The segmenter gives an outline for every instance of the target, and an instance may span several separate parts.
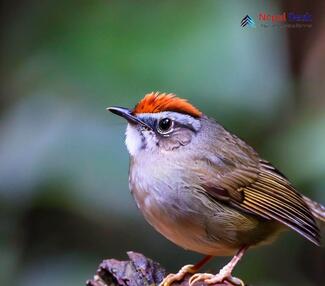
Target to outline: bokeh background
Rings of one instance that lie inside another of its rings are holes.
[[[109,105],[132,106],[147,92],[157,91],[173,92],[187,99],[248,142],[286,174],[300,191],[325,204],[325,32],[324,3],[320,1],[102,1],[2,0],[1,18],[2,39],[1,48],[0,148],[0,284],[21,286],[48,285],[82,285],[94,274],[98,264],[105,258],[125,259],[127,250],[139,251],[160,262],[171,271],[199,259],[200,255],[182,250],[155,232],[141,217],[128,190],[128,156],[124,143],[125,122],[104,110]],[[325,252],[292,232],[288,232],[271,246],[251,250],[236,269],[235,274],[254,285],[322,285],[325,280]],[[279,13],[285,12],[311,13],[313,19],[311,28],[260,27],[257,18],[258,12]],[[240,21],[247,13],[257,21],[256,29],[240,27]],[[217,258],[208,266],[212,269],[219,269],[229,258]]]

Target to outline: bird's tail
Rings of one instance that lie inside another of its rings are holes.
[[[321,204],[316,202],[312,200],[307,197],[303,196],[303,198],[306,203],[310,209],[313,215],[317,220],[322,222],[325,223],[325,206],[321,205]]]

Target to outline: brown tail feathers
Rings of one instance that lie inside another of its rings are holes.
[[[306,203],[310,209],[314,217],[318,220],[324,223],[325,223],[325,206],[321,205],[321,204],[316,202],[312,200],[307,197],[303,196],[303,198]]]

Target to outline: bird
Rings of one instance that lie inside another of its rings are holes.
[[[130,156],[129,173],[129,187],[137,205],[146,220],[162,235],[180,247],[204,255],[203,259],[197,263],[183,266],[177,273],[167,275],[159,285],[168,286],[174,282],[182,280],[187,274],[191,274],[190,286],[200,281],[210,285],[227,281],[235,285],[244,285],[242,280],[232,276],[233,269],[243,256],[247,249],[270,243],[284,230],[291,229],[319,247],[321,239],[318,222],[325,222],[325,207],[299,193],[287,178],[268,161],[264,159],[248,144],[227,130],[214,119],[209,117],[189,102],[171,93],[149,92],[131,109],[115,106],[106,109],[127,120],[125,143]],[[200,268],[215,256],[234,256],[217,274],[199,273]]]

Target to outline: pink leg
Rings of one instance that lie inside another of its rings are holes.
[[[227,270],[227,271],[231,276],[231,274],[233,270],[237,264],[241,259],[245,253],[248,247],[242,247],[231,260],[227,265],[222,268],[223,269]]]
[[[240,249],[227,265],[226,265],[221,269],[219,273],[215,275],[207,273],[199,273],[194,275],[190,278],[189,283],[191,286],[194,284],[199,281],[203,281],[209,285],[215,284],[218,283],[225,281],[225,280],[230,282],[235,285],[244,285],[244,284],[240,279],[232,277],[231,275],[233,270],[236,265],[240,260],[246,251],[248,247],[245,246]]]

